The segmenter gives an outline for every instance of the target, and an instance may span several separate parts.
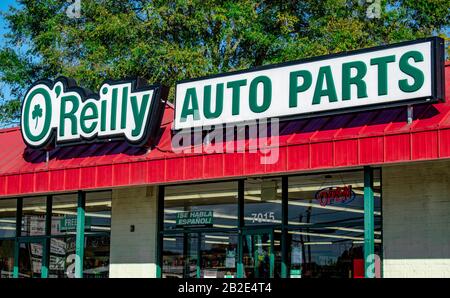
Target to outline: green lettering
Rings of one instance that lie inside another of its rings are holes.
[[[216,96],[215,111],[212,111],[211,106],[211,86],[207,84],[204,88],[204,107],[203,107],[205,118],[210,119],[219,117],[222,113],[223,109],[224,83],[221,83],[216,85]]]
[[[51,97],[48,91],[43,88],[38,88],[33,91],[27,98],[25,102],[23,120],[24,118],[24,128],[23,126],[24,133],[31,142],[37,142],[41,140],[48,132],[50,128],[52,113],[52,106]],[[45,105],[45,112],[44,125],[42,131],[37,135],[33,135],[30,130],[29,116],[30,114],[30,104],[35,96],[40,94],[44,97]]]
[[[299,71],[291,72],[290,75],[290,83],[289,94],[290,92],[289,101],[289,106],[290,108],[297,107],[298,103],[298,93],[306,91],[311,86],[312,82],[312,76],[310,72],[305,70],[301,70]],[[303,83],[300,85],[298,85],[298,80],[299,76],[303,78]]]
[[[250,85],[249,96],[249,106],[251,110],[255,113],[261,113],[265,111],[270,107],[272,96],[272,84],[270,78],[266,76],[258,76],[252,80]],[[257,88],[260,83],[264,84],[263,85],[263,103],[259,106],[257,102]]]
[[[131,133],[132,137],[139,136],[142,130],[144,122],[145,112],[146,112],[149,101],[150,95],[148,94],[143,95],[143,96],[140,109],[139,109],[136,96],[131,96],[131,103],[133,115],[135,123],[135,127],[132,131]]]
[[[77,120],[75,114],[79,107],[79,101],[77,97],[73,95],[68,95],[70,96],[64,96],[61,98],[60,113],[60,115],[59,136],[62,137],[64,136],[65,128],[65,119],[69,119],[71,122],[71,134],[75,136],[78,132],[77,127]],[[72,110],[69,112],[66,111],[66,105],[68,101],[72,102]]]
[[[403,55],[400,59],[399,64],[400,70],[404,73],[410,76],[414,79],[414,83],[410,85],[408,84],[408,80],[404,79],[399,81],[399,85],[400,89],[404,92],[414,92],[418,90],[423,86],[424,80],[424,74],[420,69],[413,66],[408,62],[411,57],[415,62],[420,62],[424,61],[423,55],[417,51],[409,51]]]
[[[363,79],[367,72],[367,67],[364,62],[360,61],[353,61],[355,62],[342,63],[342,100],[351,100],[351,85],[357,85],[357,97],[362,98],[367,97],[367,88],[366,84]],[[351,69],[356,69],[356,74],[353,78],[351,75]]]
[[[106,120],[107,104],[106,100],[103,100],[101,103],[101,112],[102,110],[101,117],[101,123],[100,128],[102,132],[106,131]]]
[[[388,86],[388,77],[387,64],[390,63],[395,62],[396,58],[394,54],[389,56],[382,57],[376,58],[374,58],[370,60],[371,65],[377,65],[378,71],[378,94],[379,96],[383,95],[387,95],[388,91],[387,92]]]
[[[244,79],[243,80],[239,80],[230,82],[227,83],[227,88],[231,88],[232,90],[232,115],[239,115],[240,111],[240,89],[241,87],[246,85],[248,80]]]
[[[315,88],[312,105],[313,104],[320,104],[322,95],[323,96],[328,96],[329,102],[337,102],[337,96],[330,66],[324,66],[319,68],[319,70],[317,82]],[[326,82],[326,89],[323,89],[323,84],[325,78]]]
[[[98,118],[98,110],[96,105],[92,102],[87,102],[82,109],[80,115],[80,125],[81,129],[85,134],[89,134],[93,132],[97,126],[98,125],[98,121],[93,121],[90,126],[86,126],[86,121],[88,121],[93,120]],[[91,112],[92,110],[91,114],[88,114],[89,109]]]
[[[127,110],[128,90],[128,87],[124,87],[122,91],[122,100],[121,119],[121,129],[125,129],[126,128]]]
[[[194,120],[199,120],[200,118],[199,112],[198,101],[196,90],[194,87],[187,89],[184,100],[181,114],[181,118],[180,120],[181,122],[185,122],[187,120],[187,116],[192,115]],[[193,106],[190,109],[189,106]]]
[[[116,128],[116,123],[117,109],[117,105],[118,89],[116,88],[114,88],[112,92],[111,111],[111,117],[110,128],[111,130],[115,130]]]

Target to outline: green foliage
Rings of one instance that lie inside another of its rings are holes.
[[[10,29],[4,48],[0,50],[0,82],[11,90],[12,100],[0,102],[0,122],[16,120],[24,90],[35,80],[63,75],[76,79],[81,85],[96,90],[105,78],[118,79],[140,76],[153,83],[158,82],[174,87],[176,80],[196,77],[307,57],[414,39],[439,34],[447,39],[445,32],[450,22],[450,2],[446,0],[416,1],[412,0],[392,1],[381,0],[381,17],[369,19],[366,12],[370,4],[363,0],[330,0],[280,1],[248,0],[234,1],[212,0],[156,0],[152,1],[136,0],[81,0],[81,19],[70,18],[65,14],[69,3],[59,0],[20,0],[20,9],[11,9],[4,14]]]

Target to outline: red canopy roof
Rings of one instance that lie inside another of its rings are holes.
[[[275,164],[262,164],[259,159],[264,155],[260,152],[211,153],[176,153],[171,150],[172,133],[171,129],[174,113],[172,105],[167,105],[161,127],[162,135],[156,147],[151,149],[133,147],[124,142],[110,142],[57,148],[49,152],[48,162],[44,151],[28,149],[23,142],[19,127],[0,130],[0,197],[40,193],[94,189],[143,184],[157,184],[210,179],[219,179],[244,176],[354,167],[366,165],[370,165],[450,158],[450,79],[446,79],[446,103],[416,105],[414,109],[414,120],[410,125],[406,122],[406,107],[354,113],[285,122],[280,124],[279,159]],[[450,63],[446,63],[445,71],[446,78],[450,78]]]

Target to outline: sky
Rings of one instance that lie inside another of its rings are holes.
[[[0,12],[7,12],[10,5],[11,6],[17,7],[18,5],[16,1],[17,0],[0,0]],[[3,46],[3,40],[4,42],[3,36],[7,31],[6,25],[3,17],[0,17],[0,34],[2,37],[0,41],[0,42]]]

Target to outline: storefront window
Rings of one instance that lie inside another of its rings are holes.
[[[111,191],[105,191],[103,192],[92,192],[86,194],[85,219],[85,243],[84,260],[83,277],[88,278],[101,278],[109,276],[110,235],[111,227]]]
[[[164,228],[167,232],[163,238],[163,277],[182,277],[186,278],[205,277],[236,277],[237,269],[237,248],[238,238],[237,234],[238,222],[238,184],[236,180],[232,182],[208,183],[165,187],[164,210]],[[178,230],[184,233],[173,234]]]
[[[201,249],[200,253],[201,259],[201,273],[200,277],[205,278],[237,278],[237,267],[238,237],[236,234],[222,233],[204,233],[201,237]]]
[[[16,236],[16,217],[17,199],[9,199],[7,200],[0,200],[0,278],[9,278],[13,277],[14,257],[14,246],[15,242],[12,238]]]
[[[275,278],[282,277],[282,246],[284,240],[287,247],[287,275],[293,278],[312,277],[330,277],[351,278],[364,277],[364,171],[354,171],[296,176],[291,176],[285,180],[287,193],[282,196],[282,178],[246,179],[243,184],[243,218],[244,226],[237,226],[237,208],[239,204],[237,198],[237,182],[229,182],[165,187],[164,203],[163,272],[163,277],[235,277],[240,276],[248,278]],[[381,252],[381,170],[374,170],[374,229],[376,278],[380,276]],[[288,225],[282,225],[282,198],[287,197],[287,207],[284,221]],[[242,261],[242,271],[238,273],[237,266]],[[238,249],[242,249],[242,259],[239,261]],[[210,224],[200,224],[199,219],[204,220]],[[210,218],[204,214],[211,210]],[[287,229],[283,237],[282,227]],[[228,226],[236,228],[227,231]],[[204,213],[197,214],[196,210]]]
[[[163,241],[163,267],[162,278],[195,278],[197,274],[196,272],[198,252],[197,235],[183,234],[173,234],[164,236]]]
[[[261,225],[268,225],[281,224],[281,178],[270,178],[268,179],[248,179],[245,181],[244,202],[244,223],[246,226]]]
[[[43,255],[43,250],[44,248],[43,241],[40,240],[36,241],[24,241],[19,243],[19,278],[40,278],[42,273]]]
[[[329,232],[318,229],[310,229],[306,232],[305,230],[297,230],[289,231],[288,235],[289,249],[288,259],[290,262],[290,278],[347,278],[364,277],[363,244],[352,240],[337,240],[339,235],[331,233],[329,239],[327,236]],[[347,235],[339,234],[343,237],[347,237]]]
[[[79,197],[77,193],[71,194],[57,194],[49,196],[29,197],[18,199],[10,199],[0,200],[0,278],[13,277],[14,265],[14,259],[17,257],[18,269],[18,278],[36,278],[40,277],[59,278],[75,278],[76,241]],[[110,234],[111,224],[111,191],[102,191],[86,193],[85,210],[85,229],[83,277],[92,278],[109,277]],[[17,210],[18,202],[22,202],[20,235],[16,235]],[[51,213],[47,215],[47,202],[51,202]],[[15,253],[16,243],[19,249],[16,257]],[[46,231],[47,223],[51,229]],[[43,267],[49,269],[43,271]]]
[[[11,200],[0,200],[0,239],[4,238],[15,237],[16,229],[16,213],[17,199]]]
[[[53,196],[52,203],[52,214],[51,235],[76,235],[77,217],[77,194],[69,194],[67,195],[57,195]]]
[[[288,234],[290,271],[290,277],[364,277],[364,271],[364,175],[362,171],[289,177],[288,194],[288,224],[290,229]],[[380,248],[381,240],[381,199],[380,171],[374,171],[374,186],[375,196],[374,200],[375,234],[376,247]]]
[[[22,223],[21,236],[40,236],[45,235],[46,208],[46,197],[31,197],[23,199],[22,218]]]
[[[237,216],[238,204],[238,191],[237,182],[209,183],[165,187],[164,210],[164,229],[168,230],[188,228],[198,228],[202,227],[230,229],[237,228],[238,220]]]
[[[73,235],[72,237],[63,237],[53,238],[49,241],[51,241],[50,253],[49,274],[50,278],[75,278],[75,260],[76,256],[75,251],[76,243],[76,239]]]
[[[273,248],[274,244],[273,233],[269,232],[263,233],[247,233],[243,238],[243,251],[244,277],[249,278],[270,278],[274,277],[274,255]]]
[[[14,256],[14,249],[15,241],[13,240],[4,240],[0,239],[0,279],[3,278],[13,278]]]
[[[164,235],[163,272],[163,278],[233,278],[237,277],[237,251],[238,237],[236,233],[216,232],[193,232],[191,233]]]
[[[89,236],[85,238],[84,264],[83,275],[84,278],[107,278],[109,275],[109,266],[110,244],[110,235],[99,235],[97,236]]]

